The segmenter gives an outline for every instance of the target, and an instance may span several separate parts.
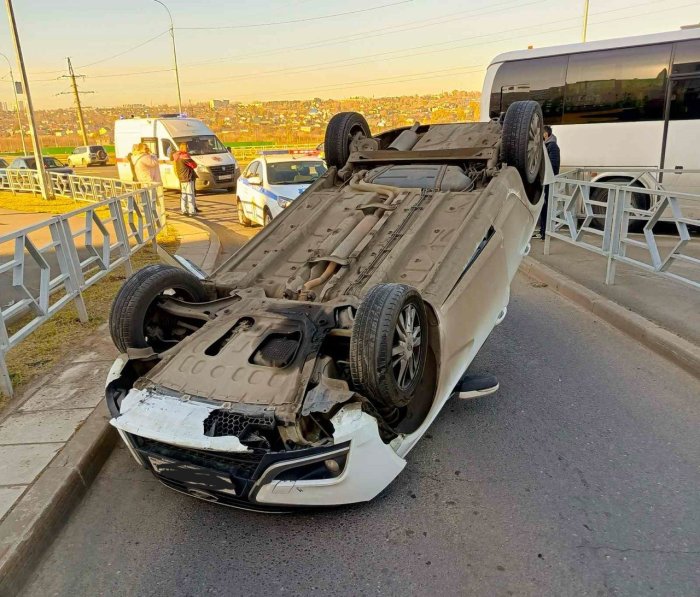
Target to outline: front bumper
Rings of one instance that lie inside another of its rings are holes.
[[[226,172],[221,174],[212,172],[208,170],[197,170],[196,190],[206,190],[227,189],[232,187],[235,189],[237,185],[237,181],[240,176],[240,169],[236,167],[234,173]]]
[[[216,406],[169,396],[132,390],[122,403],[122,412],[111,420],[136,460],[169,487],[197,498],[239,508],[277,512],[299,507],[321,507],[369,501],[392,482],[407,463],[380,439],[376,419],[362,411],[359,404],[351,403],[342,408],[332,419],[334,429],[333,442],[327,445],[278,452],[247,448],[233,436],[212,438],[204,435],[203,421]],[[323,475],[325,462],[332,459],[339,464],[338,476]]]

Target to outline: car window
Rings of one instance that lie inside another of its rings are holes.
[[[259,166],[259,162],[258,161],[254,161],[249,165],[244,174],[244,178],[249,178],[253,176],[258,175]]]
[[[268,183],[272,185],[297,184],[306,184],[314,181],[326,172],[326,168],[322,161],[305,161],[295,160],[287,162],[275,162],[267,164],[267,175]]]
[[[10,167],[13,168],[26,168],[27,164],[23,158],[17,158],[11,163]]]
[[[83,152],[83,148],[81,147],[76,147],[73,152],[73,154],[79,154]]]
[[[8,164],[6,160],[0,158],[0,168],[7,168],[8,166]]]
[[[90,146],[89,149],[90,152],[95,153],[100,152],[98,151],[103,150],[103,148],[102,146]]]
[[[56,168],[63,167],[63,164],[56,159],[51,157],[44,157],[43,160],[44,166],[48,168]]]

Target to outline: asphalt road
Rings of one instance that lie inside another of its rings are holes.
[[[499,374],[500,393],[481,400],[449,403],[430,431],[409,456],[407,467],[391,487],[371,503],[317,512],[279,516],[248,513],[206,503],[169,491],[133,462],[123,446],[115,452],[38,567],[24,595],[306,595],[423,595],[698,595],[700,584],[700,405],[698,381],[545,288],[517,278],[508,317],[492,334],[473,366]]]

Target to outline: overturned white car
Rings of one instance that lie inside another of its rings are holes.
[[[199,498],[250,509],[284,510],[292,507],[336,505],[370,500],[391,483],[406,464],[404,459],[452,395],[474,396],[493,390],[495,384],[466,375],[467,368],[495,325],[506,315],[510,283],[524,255],[541,208],[547,161],[542,148],[542,113],[536,102],[515,102],[499,122],[418,126],[371,135],[364,117],[355,113],[337,114],[328,125],[324,144],[329,170],[274,221],[205,280],[165,264],[150,266],[134,274],[117,294],[110,317],[111,334],[121,353],[110,373],[105,395],[116,427],[137,461],[170,487]]]

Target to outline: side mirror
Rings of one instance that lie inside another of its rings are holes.
[[[227,148],[228,152],[232,154],[233,153],[232,151],[232,147],[228,146]]]
[[[262,183],[261,177],[256,175],[249,178],[248,177],[248,182],[252,185],[256,186],[260,186]]]

